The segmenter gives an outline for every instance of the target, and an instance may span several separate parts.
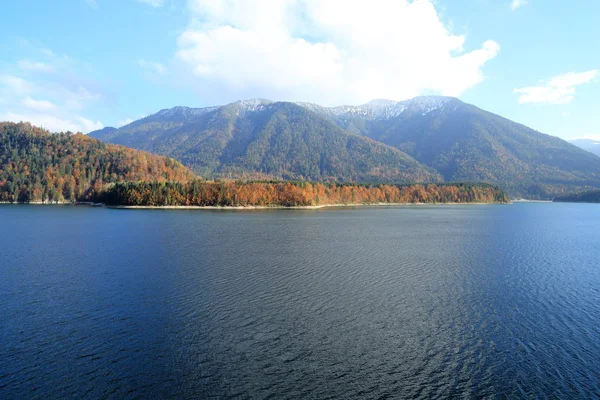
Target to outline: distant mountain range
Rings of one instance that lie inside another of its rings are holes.
[[[240,101],[222,106],[202,108],[177,107],[164,110],[119,128],[108,128],[90,133],[94,138],[177,158],[203,177],[266,178],[368,182],[417,182],[460,181],[487,182],[500,185],[514,197],[549,198],[561,193],[600,187],[600,158],[558,138],[546,135],[454,98],[430,96],[400,102],[376,100],[361,106],[324,107],[309,103],[274,102],[267,100]]]
[[[600,156],[600,141],[598,140],[584,139],[574,139],[576,140],[572,140],[569,142],[581,148],[599,156]]]

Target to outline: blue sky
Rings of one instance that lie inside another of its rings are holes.
[[[358,104],[373,98],[405,99],[421,94],[441,94],[454,96],[538,130],[567,139],[582,137],[600,138],[600,23],[600,2],[569,2],[550,0],[380,0],[376,1],[346,0],[60,0],[53,1],[25,0],[1,3],[0,12],[4,16],[0,31],[0,120],[27,120],[53,130],[80,130],[85,132],[105,126],[118,126],[165,108],[181,105],[200,107],[259,97],[275,100],[311,101],[325,105]]]

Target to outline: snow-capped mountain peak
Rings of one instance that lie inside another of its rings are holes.
[[[354,116],[360,116],[371,120],[395,118],[408,110],[425,115],[441,108],[450,102],[454,98],[439,96],[422,96],[407,100],[398,102],[393,100],[379,99],[372,100],[362,105],[352,106],[323,107],[315,104],[299,102],[297,104],[316,112],[335,118],[348,118]]]
[[[408,111],[425,115],[443,107],[454,98],[439,96],[420,96],[409,100],[401,101],[396,101],[384,99],[375,99],[361,105],[349,105],[329,107],[324,107],[313,103],[301,102],[294,102],[298,105],[317,113],[336,119],[344,119],[354,117],[361,117],[369,120],[388,119],[396,117]],[[218,107],[192,108],[188,107],[178,106],[168,109],[161,110],[151,118],[166,118],[181,117],[185,119],[204,114],[217,109]],[[276,103],[270,100],[257,98],[255,99],[241,100],[228,104],[233,107],[238,115],[265,110]]]
[[[178,106],[168,109],[164,109],[153,115],[148,117],[154,117],[169,118],[177,116],[181,116],[185,118],[188,118],[206,113],[214,110],[219,107],[214,107],[194,108],[182,106]]]
[[[248,112],[258,111],[262,110],[266,107],[274,103],[273,101],[265,99],[261,99],[257,98],[257,99],[240,100],[231,104],[236,107],[241,111]]]

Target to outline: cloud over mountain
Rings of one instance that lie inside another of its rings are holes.
[[[519,94],[519,103],[535,103],[558,104],[566,104],[570,103],[574,100],[577,86],[588,83],[595,79],[599,74],[599,70],[592,70],[580,73],[572,72],[559,76],[554,77],[540,84],[541,85],[514,89],[514,93]]]
[[[103,127],[102,122],[85,116],[90,108],[102,101],[105,96],[100,85],[82,76],[87,72],[87,64],[65,55],[58,55],[49,49],[38,46],[24,39],[21,44],[21,49],[33,57],[20,60],[12,64],[5,64],[0,73],[0,121],[27,121],[53,131],[89,132]]]
[[[383,0],[374,3],[334,0],[325,2],[314,0],[260,0],[249,2],[242,0],[191,0],[187,3],[193,17],[190,25],[178,38],[177,59],[189,74],[187,80],[202,93],[220,93],[224,100],[247,97],[267,97],[291,100],[317,101],[328,104],[361,103],[374,98],[404,99],[423,93],[436,93],[457,96],[484,80],[483,66],[498,54],[500,46],[490,39],[473,49],[466,49],[466,37],[450,31],[431,1]]]

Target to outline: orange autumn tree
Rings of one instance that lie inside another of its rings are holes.
[[[186,182],[123,182],[108,186],[96,195],[95,200],[113,205],[148,206],[280,206],[288,207],[297,206],[312,206],[336,204],[373,204],[386,203],[390,204],[411,203],[466,203],[470,202],[497,203],[509,202],[507,196],[495,186],[483,184],[378,185],[332,184],[297,182],[236,182],[232,181],[218,182],[209,182],[197,180]]]
[[[91,199],[95,193],[101,192],[105,186],[118,182],[131,181],[186,181],[194,178],[193,174],[178,162],[166,157],[158,156],[116,145],[108,145],[82,134],[64,133],[54,134],[26,123],[0,123],[0,202],[71,202]]]

